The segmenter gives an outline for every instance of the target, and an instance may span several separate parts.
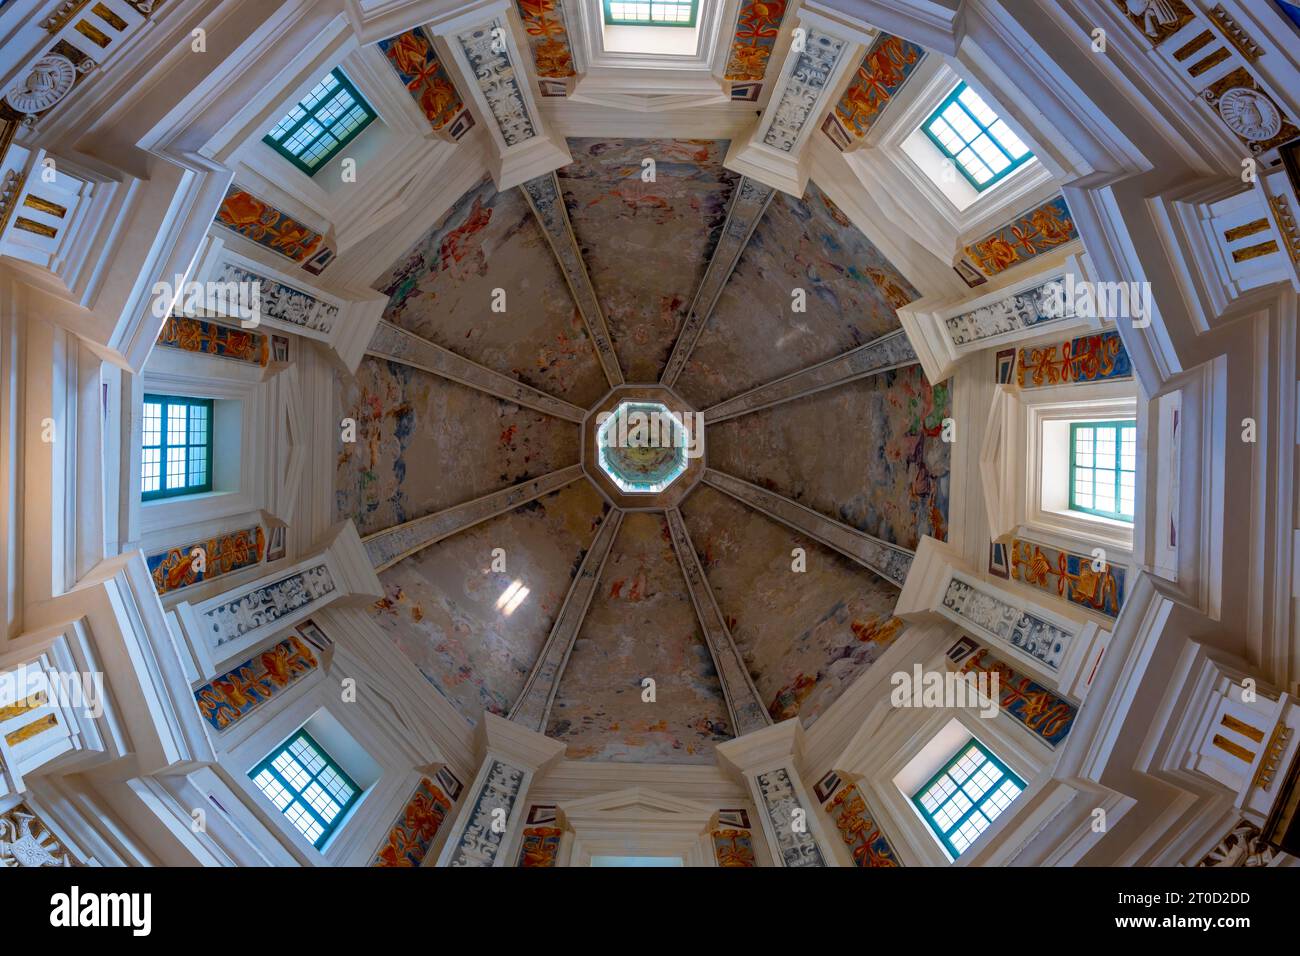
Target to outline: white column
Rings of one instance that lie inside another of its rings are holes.
[[[802,4],[791,27],[794,39],[774,83],[769,103],[750,135],[733,140],[724,164],[727,168],[801,198],[809,178],[810,154],[806,144],[848,81],[849,73],[860,63],[864,50],[878,33],[815,1]]]
[[[482,754],[480,768],[461,805],[436,863],[440,867],[499,867],[512,866],[527,808],[526,796],[534,778],[559,760],[565,749],[564,743],[487,712],[479,726],[479,748]]]
[[[798,717],[782,722],[718,745],[717,752],[721,764],[743,779],[754,801],[775,864],[787,867],[813,867],[846,865],[836,853],[837,843],[824,830],[814,802],[807,793],[797,768],[802,752],[804,733]]]

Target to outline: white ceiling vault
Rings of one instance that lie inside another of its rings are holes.
[[[669,856],[688,865],[1194,864],[1248,842],[1254,858],[1292,866],[1278,785],[1300,748],[1293,596],[1296,304],[1300,289],[1295,36],[1273,7],[1175,0],[1146,19],[1104,0],[1019,5],[993,0],[702,0],[692,27],[606,26],[601,0],[103,0],[34,0],[0,12],[0,288],[5,346],[0,492],[7,498],[2,673],[99,664],[114,686],[109,713],[84,726],[52,707],[58,746],[0,745],[0,822],[33,812],[60,851],[81,862],[587,866],[593,857]],[[155,505],[139,498],[143,396],[160,392],[208,399],[226,431],[211,492]],[[327,842],[315,847],[269,805],[248,771],[303,726],[333,749],[366,796]],[[958,857],[916,810],[911,794],[974,738],[1025,791]],[[960,82],[969,85],[1033,152],[1033,160],[982,192],[955,176],[919,128]],[[1135,421],[1134,520],[1094,520],[1063,504],[1072,422]],[[262,138],[336,66],[377,114],[366,130],[309,176]],[[898,703],[898,677],[921,673],[998,675],[1000,707]],[[165,290],[172,283],[258,282],[261,314],[250,326],[227,303],[191,308]],[[661,408],[673,427],[610,464],[608,413]],[[213,833],[175,835],[194,802],[221,810]],[[1104,296],[1060,311],[1043,304],[1060,282]],[[140,850],[108,838],[95,815],[141,828]],[[71,443],[46,449],[27,420],[34,411]],[[414,806],[438,818],[418,840],[402,829]],[[1198,74],[1174,52],[1201,43],[1214,59]],[[64,776],[122,761],[138,769],[79,781]],[[1097,312],[1122,287],[1126,313]],[[221,560],[195,572],[192,549]]]

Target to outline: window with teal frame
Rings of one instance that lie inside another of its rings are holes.
[[[1027,785],[973,736],[943,768],[912,796],[912,800],[938,838],[954,859],[960,856],[1002,813]]]
[[[984,191],[1033,158],[1031,150],[985,102],[978,94],[963,82],[956,87],[923,124],[922,129],[944,155],[951,159],[958,170],[977,191]]]
[[[251,780],[287,819],[319,850],[341,822],[347,811],[360,797],[361,789],[304,729],[300,729],[248,773]]]
[[[693,27],[696,23],[698,0],[603,0],[604,24],[614,26],[668,26]]]
[[[164,395],[145,394],[142,408],[141,496],[144,501],[212,491],[213,400]]]
[[[1070,423],[1070,472],[1069,509],[1131,523],[1134,519],[1136,444],[1136,420]]]
[[[376,118],[376,114],[341,69],[335,68],[262,139],[306,174],[313,175],[358,135]]]

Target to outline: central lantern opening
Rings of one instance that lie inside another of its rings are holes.
[[[622,402],[599,426],[597,432],[598,459],[600,468],[622,491],[633,494],[654,494],[664,490],[686,471],[688,463],[687,448],[689,440],[682,421],[663,404],[651,402]]]

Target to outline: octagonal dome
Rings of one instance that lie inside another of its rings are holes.
[[[664,490],[686,471],[688,437],[680,419],[660,402],[622,402],[598,427],[597,438],[600,468],[623,492],[634,494],[653,494]]]

